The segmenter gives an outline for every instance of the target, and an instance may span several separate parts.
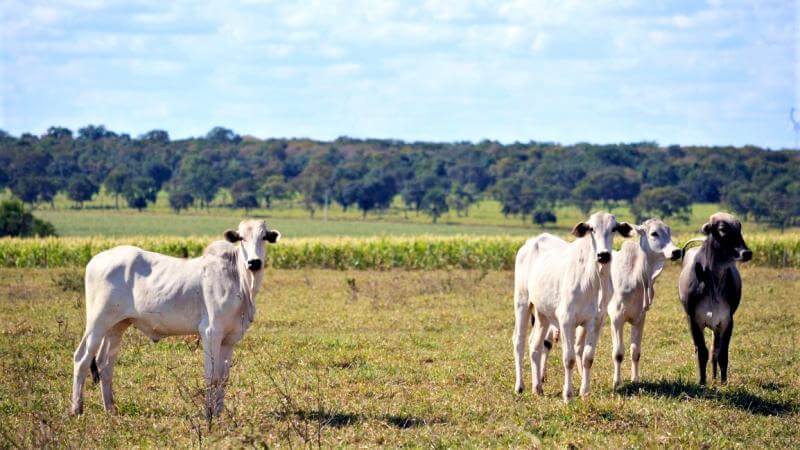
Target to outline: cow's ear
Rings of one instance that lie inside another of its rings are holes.
[[[639,225],[635,225],[634,227],[636,232],[641,236],[644,236],[646,232],[646,228],[643,226]]]
[[[587,232],[591,231],[591,227],[587,224],[583,222],[579,222],[581,223],[576,224],[572,231],[572,234],[577,237],[583,237]]]
[[[273,244],[279,241],[281,237],[281,233],[279,231],[275,230],[270,230],[272,231],[267,231],[265,235],[264,240],[272,244]]]
[[[634,237],[634,228],[629,223],[625,222],[621,222],[616,225],[615,229],[621,236],[626,237]]]
[[[231,243],[235,243],[239,241],[244,240],[243,239],[239,234],[237,231],[230,229],[225,231],[224,236],[227,241]]]
[[[706,223],[701,227],[701,229],[702,233],[706,235],[712,234],[711,233],[713,229],[713,224],[710,222]]]

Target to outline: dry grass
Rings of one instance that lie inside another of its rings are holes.
[[[259,300],[256,322],[236,350],[225,414],[208,428],[202,412],[202,352],[193,338],[170,338],[153,345],[135,329],[126,334],[115,378],[119,414],[108,416],[102,410],[98,387],[87,389],[85,416],[67,417],[72,366],[71,357],[83,327],[82,293],[73,289],[79,270],[0,269],[0,446],[180,446],[309,445],[396,446],[585,446],[800,447],[800,354],[798,350],[800,271],[745,267],[745,292],[732,344],[730,385],[701,388],[696,385],[694,356],[685,320],[675,292],[677,269],[671,266],[658,283],[656,301],[646,327],[642,361],[642,384],[626,384],[618,394],[611,390],[610,335],[604,331],[594,374],[592,399],[564,405],[560,400],[560,357],[551,357],[544,398],[513,394],[511,272],[501,271],[271,271]]]

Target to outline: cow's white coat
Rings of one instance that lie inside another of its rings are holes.
[[[609,256],[612,249],[613,233],[618,230],[624,235],[633,231],[627,223],[618,224],[614,215],[600,212],[592,215],[586,223],[578,224],[573,232],[577,236],[583,236],[570,243],[546,233],[528,240],[518,252],[515,267],[514,301],[515,305],[515,329],[512,341],[515,349],[516,391],[523,391],[522,366],[525,352],[525,341],[529,331],[532,312],[536,320],[530,338],[530,351],[533,390],[541,395],[546,353],[542,351],[545,334],[552,324],[559,328],[565,371],[563,397],[566,402],[572,397],[571,373],[575,363],[576,327],[582,326],[586,333],[581,365],[582,379],[580,394],[584,396],[588,394],[590,373],[599,332],[611,294],[610,266],[599,262],[600,255]]]
[[[231,362],[233,347],[241,338],[253,320],[255,313],[255,300],[263,280],[263,270],[249,271],[247,263],[257,259],[263,262],[265,254],[265,238],[275,243],[281,235],[276,231],[269,231],[263,221],[242,221],[236,231],[226,231],[226,238],[232,241],[241,240],[238,245],[224,241],[215,241],[205,249],[203,256],[192,259],[182,259],[147,251],[131,246],[119,246],[100,253],[91,259],[86,268],[85,279],[87,319],[85,333],[74,355],[74,374],[71,413],[80,414],[83,408],[83,388],[92,360],[96,358],[104,406],[107,411],[113,410],[112,377],[122,335],[131,324],[155,341],[167,336],[198,334],[203,345],[205,357],[205,377],[208,389],[207,406],[211,415],[221,412],[224,388]]]
[[[632,325],[631,334],[631,357],[632,361],[631,380],[636,383],[639,379],[639,365],[642,336],[646,314],[654,299],[654,282],[660,274],[667,259],[675,259],[680,256],[680,251],[672,242],[670,228],[660,220],[651,219],[646,221],[640,226],[635,226],[639,241],[625,241],[619,250],[613,253],[611,265],[611,276],[613,287],[613,293],[607,309],[612,330],[614,369],[614,386],[618,387],[621,382],[621,363],[624,356],[624,326],[627,322]]]

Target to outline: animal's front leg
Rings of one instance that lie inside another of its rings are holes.
[[[589,395],[591,370],[593,363],[595,351],[599,335],[600,328],[599,319],[595,319],[584,324],[584,337],[585,341],[581,355],[582,361],[581,366],[582,376],[580,394],[584,399]]]
[[[214,415],[219,415],[224,409],[224,400],[230,369],[232,362],[232,357],[234,344],[223,342],[220,348],[220,371],[217,378],[219,381],[219,385],[216,392]]]
[[[586,340],[586,328],[583,326],[577,326],[576,329],[576,340],[575,349],[576,361],[577,369],[578,373],[583,373],[582,362],[582,357],[585,344]]]
[[[206,412],[207,418],[213,417],[217,410],[216,401],[218,397],[218,392],[221,387],[221,381],[219,377],[222,370],[221,346],[222,334],[211,326],[208,326],[200,332],[202,342],[204,351],[204,372],[206,388]]]
[[[574,349],[576,327],[573,322],[560,321],[561,331],[562,347],[563,359],[562,357],[565,373],[564,378],[563,393],[562,393],[564,402],[568,402],[573,397],[572,384],[572,374],[576,361]]]
[[[689,318],[690,330],[695,347],[697,356],[699,376],[699,384],[704,385],[706,384],[706,370],[709,354],[706,346],[702,328],[690,317]]]
[[[720,369],[720,380],[723,384],[727,383],[727,379],[729,358],[729,347],[734,326],[733,318],[731,315],[727,328],[723,331],[721,339],[719,356],[718,360]]]

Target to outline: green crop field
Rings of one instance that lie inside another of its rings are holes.
[[[394,271],[270,270],[257,304],[257,319],[235,351],[225,413],[208,427],[202,412],[202,352],[194,338],[168,338],[154,345],[133,328],[125,336],[115,379],[118,413],[110,416],[103,413],[97,386],[86,389],[86,413],[78,418],[67,416],[72,368],[72,354],[83,330],[84,314],[81,269],[0,269],[0,446],[167,447],[198,445],[217,447],[272,446],[395,446],[434,447],[457,446],[691,447],[799,448],[800,440],[800,354],[798,348],[800,270],[771,269],[744,264],[744,295],[732,343],[729,385],[697,386],[694,352],[675,289],[677,269],[671,264],[657,283],[655,303],[648,316],[643,347],[641,384],[626,384],[616,393],[611,387],[610,335],[604,330],[593,373],[591,398],[564,405],[560,398],[562,370],[558,351],[551,356],[544,397],[513,394],[511,271]]]

